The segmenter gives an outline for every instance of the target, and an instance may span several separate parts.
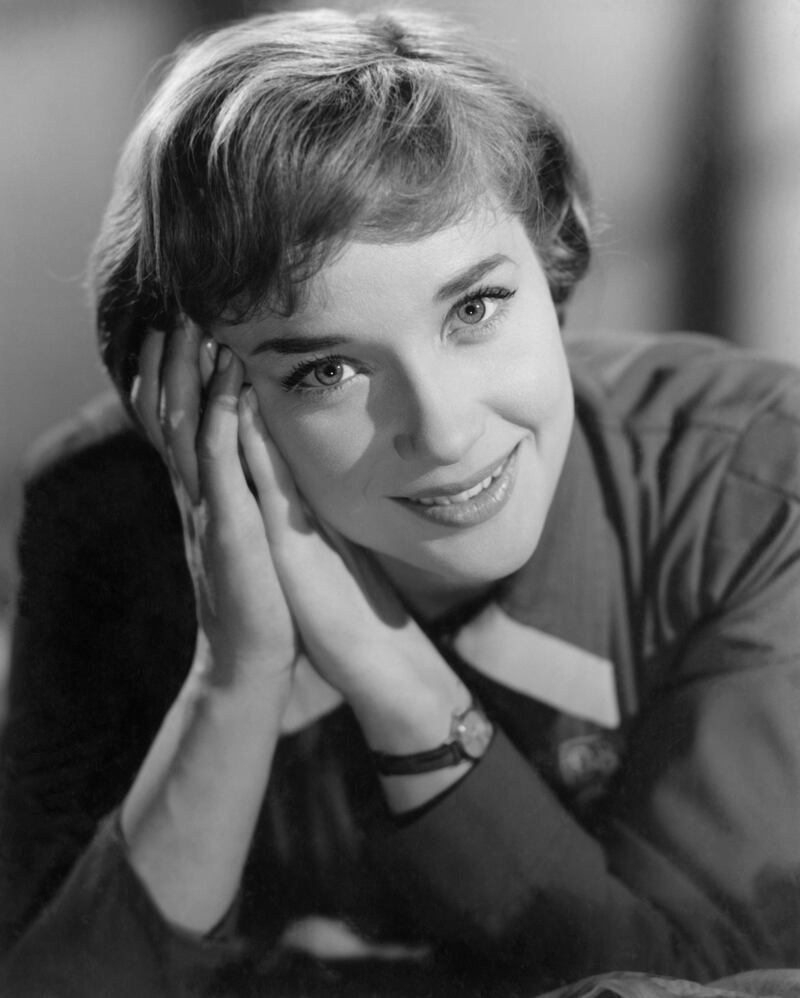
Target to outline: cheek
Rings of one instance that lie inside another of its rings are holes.
[[[522,325],[514,339],[514,343],[503,358],[502,386],[505,417],[513,422],[538,427],[557,415],[565,408],[571,407],[571,381],[558,323],[548,323],[544,326]]]
[[[346,426],[330,411],[325,413],[287,401],[285,396],[276,399],[274,393],[256,388],[260,407],[269,431],[292,472],[296,483],[308,501],[317,509],[329,507],[342,497],[361,491],[362,469],[372,436],[363,421],[345,420]]]

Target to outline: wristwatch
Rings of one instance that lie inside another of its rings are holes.
[[[442,745],[429,750],[407,755],[396,755],[380,752],[371,753],[377,769],[382,775],[413,775],[432,771],[456,765],[465,760],[477,761],[485,754],[491,743],[494,732],[493,726],[478,703],[474,699],[462,713],[454,712],[449,737]]]

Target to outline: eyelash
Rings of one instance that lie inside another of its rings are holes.
[[[301,384],[304,378],[322,364],[331,363],[352,363],[340,355],[331,354],[312,357],[297,364],[287,375],[279,380],[284,391],[310,396],[329,395],[345,387],[350,379],[330,386],[305,386]],[[511,299],[517,291],[499,286],[482,286],[464,295],[453,304],[450,310],[452,316],[460,308],[472,302],[484,299],[501,302]],[[482,333],[490,331],[502,313],[498,310],[488,319],[472,325],[467,324],[466,329],[480,329]]]
[[[513,297],[517,291],[499,286],[482,286],[464,295],[454,303],[450,310],[452,314],[465,305],[478,300],[487,299],[494,301],[505,301]],[[498,311],[487,320],[476,323],[470,328],[479,328],[485,331],[493,328],[495,317],[499,318],[500,312]]]
[[[287,375],[280,379],[281,387],[288,392],[294,391],[300,394],[328,394],[342,388],[347,382],[342,382],[329,386],[304,386],[300,384],[305,377],[321,365],[328,363],[350,363],[347,359],[339,355],[331,354],[312,357],[296,365]]]

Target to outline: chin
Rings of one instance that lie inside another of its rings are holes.
[[[541,524],[538,528],[525,531],[515,531],[505,538],[491,537],[470,539],[465,537],[455,550],[441,548],[428,551],[427,564],[419,566],[457,585],[487,585],[492,584],[514,573],[524,566],[532,556],[538,544],[541,533]]]

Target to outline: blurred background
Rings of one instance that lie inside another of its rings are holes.
[[[595,265],[569,316],[573,328],[701,329],[800,364],[800,102],[800,0],[427,0],[419,6],[446,11],[471,25],[476,38],[520,72],[565,120],[589,172],[602,225]],[[151,88],[154,66],[186,35],[257,10],[310,7],[319,3],[260,3],[231,0],[0,0],[0,456],[0,679],[15,582],[14,545],[25,456],[41,433],[107,387],[94,352],[92,323],[83,288],[85,260],[101,217],[119,150]],[[325,5],[362,9],[370,4],[329,2]]]

